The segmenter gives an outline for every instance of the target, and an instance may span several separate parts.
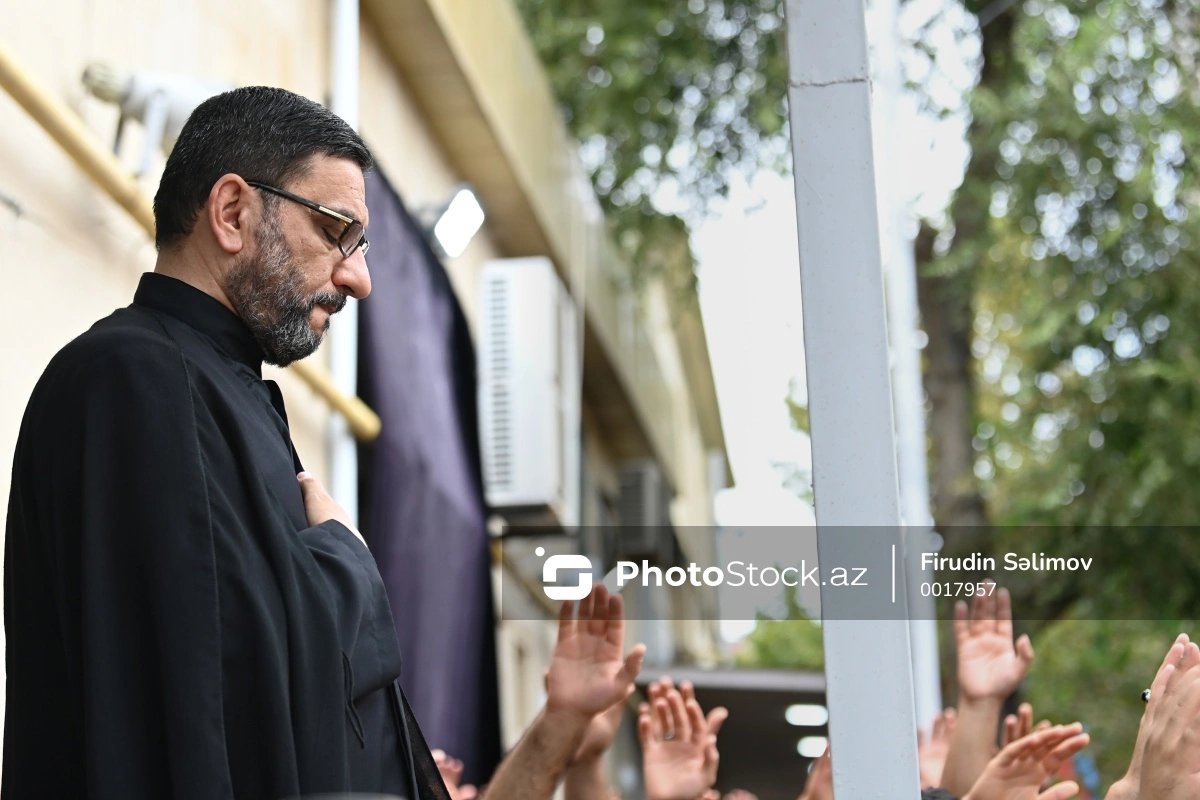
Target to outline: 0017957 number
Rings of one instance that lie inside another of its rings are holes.
[[[972,583],[960,582],[923,582],[921,586],[921,594],[926,597],[989,596],[994,592],[996,584],[989,582]]]

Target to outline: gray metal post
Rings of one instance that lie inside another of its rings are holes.
[[[851,536],[838,530],[842,526],[876,526],[887,531],[886,541],[901,551],[898,487],[871,128],[869,67],[862,0],[787,0],[790,115],[796,189],[804,331],[812,440],[815,505],[822,555],[854,552]],[[824,639],[836,797],[858,800],[886,800],[919,795],[909,626],[905,620],[837,620],[836,597],[822,588]],[[899,569],[897,591],[904,601],[904,569]]]

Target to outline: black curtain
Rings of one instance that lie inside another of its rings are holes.
[[[370,446],[360,446],[360,523],[387,586],[404,659],[401,681],[428,742],[464,762],[466,781],[480,783],[488,780],[500,757],[498,695],[489,552],[478,433],[475,354],[465,318],[446,273],[420,229],[386,179],[377,170],[366,178],[366,196],[369,213],[371,295],[360,305],[358,383],[360,396],[382,417],[382,435]]]

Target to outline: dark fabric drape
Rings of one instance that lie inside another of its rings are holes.
[[[360,448],[360,523],[387,587],[404,659],[401,681],[430,747],[443,749],[464,762],[467,781],[486,782],[499,759],[499,720],[493,613],[478,430],[475,357],[467,324],[444,269],[385,177],[376,172],[367,177],[366,188],[370,220],[372,294],[360,307],[359,394],[382,417],[382,434],[373,445]]]

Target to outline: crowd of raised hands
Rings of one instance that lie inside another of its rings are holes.
[[[954,633],[957,650],[958,705],[938,715],[929,731],[922,731],[918,738],[920,777],[926,796],[972,800],[1064,800],[1077,796],[1081,788],[1072,780],[1055,781],[1060,766],[1090,742],[1080,723],[1053,726],[1049,720],[1033,724],[1033,709],[1026,702],[1001,721],[1002,706],[1014,694],[1033,661],[1034,652],[1027,635],[1013,639],[1011,598],[1003,587],[976,597],[971,607],[960,601],[955,608]],[[1182,633],[1167,651],[1151,686],[1127,773],[1109,789],[1105,800],[1179,800],[1200,798],[1200,648]]]
[[[955,606],[954,634],[957,651],[958,706],[944,710],[918,737],[919,770],[924,800],[1066,800],[1079,794],[1079,786],[1072,780],[1056,781],[1060,766],[1088,745],[1082,724],[1033,723],[1033,710],[1027,703],[1001,721],[1002,707],[1017,689],[1033,661],[1035,652],[1027,635],[1014,639],[1010,595],[992,586],[994,590]],[[464,765],[439,750],[433,754],[453,800],[549,800],[561,782],[565,800],[622,800],[607,780],[602,758],[614,741],[630,700],[645,649],[641,644],[626,653],[623,601],[599,585],[582,601],[564,603],[559,617],[558,639],[545,679],[548,702],[484,788],[460,784]],[[1182,633],[1168,650],[1153,681],[1128,770],[1110,789],[1105,800],[1195,800],[1200,797],[1200,648]],[[729,713],[724,708],[702,709],[690,684],[664,677],[646,686],[646,701],[636,709],[646,800],[757,800],[753,794],[738,789],[721,796],[715,789],[719,761],[718,734]],[[834,800],[832,753],[828,751],[814,763],[798,800]]]

